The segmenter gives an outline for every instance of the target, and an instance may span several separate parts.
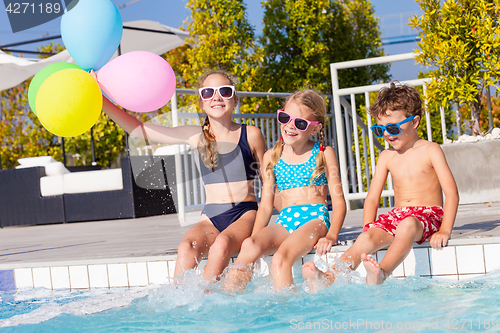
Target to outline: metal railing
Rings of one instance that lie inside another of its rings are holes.
[[[343,69],[409,60],[416,58],[414,53],[407,53],[398,55],[335,63],[331,63],[332,90],[334,106],[335,119],[344,119],[344,122],[336,122],[337,130],[337,146],[339,161],[340,173],[344,195],[348,203],[348,209],[350,209],[350,201],[366,198],[370,184],[370,177],[375,172],[376,158],[382,149],[388,148],[388,143],[383,147],[374,138],[372,132],[367,129],[372,126],[372,119],[367,113],[370,107],[369,92],[377,92],[388,84],[377,84],[366,86],[339,89],[338,70]],[[428,78],[400,82],[412,86],[423,86],[424,116],[426,121],[427,135],[427,140],[432,141],[431,119],[427,108],[426,85],[432,79]],[[389,198],[395,196],[392,184],[392,179],[389,174],[385,189],[382,193],[382,197]],[[443,142],[447,141],[447,133],[444,108],[440,108],[440,116]],[[366,103],[364,109],[356,106],[356,95],[362,95]],[[366,123],[362,122],[358,113],[364,112]],[[363,151],[364,163],[361,163],[361,151]],[[345,97],[347,96],[352,103],[348,103]],[[360,136],[357,132],[362,131]],[[365,166],[364,171],[361,164]],[[368,131],[368,141],[366,136]],[[361,136],[361,142],[358,141]]]
[[[369,93],[379,91],[385,84],[346,88],[340,89],[338,82],[338,70],[342,69],[415,59],[413,53],[336,63],[331,64],[332,90],[332,95],[328,96],[330,110],[325,131],[325,143],[334,147],[338,158],[343,191],[348,204],[348,209],[351,209],[351,201],[366,199],[372,176],[375,170],[377,156],[382,150],[387,148],[388,144],[383,145],[375,139],[369,129],[372,124],[372,119],[366,113],[370,106]],[[176,172],[177,195],[178,199],[177,208],[180,220],[184,220],[185,212],[202,206],[205,201],[203,184],[195,163],[196,156],[191,150],[179,147],[175,157],[175,169],[183,172]],[[275,113],[269,114],[241,114],[238,104],[234,118],[236,122],[256,126],[262,130],[268,150],[276,143],[279,137],[279,126],[277,122]],[[200,114],[179,112],[177,101],[177,95],[195,95],[198,91],[187,89],[178,89],[170,101],[172,126],[177,126],[191,124],[201,125]],[[239,97],[287,98],[291,93],[238,92]],[[381,196],[389,201],[383,205],[391,205],[390,198],[394,196],[391,175]],[[426,84],[430,79],[419,79],[400,82],[413,86],[423,86],[425,106],[427,104],[425,97]],[[428,140],[432,142],[431,122],[427,107],[425,113]],[[447,133],[444,118],[444,109],[440,109],[444,142]],[[355,104],[357,95],[363,96],[365,101],[364,108]]]
[[[197,156],[190,149],[177,145],[177,151],[175,154],[175,169],[182,171],[175,173],[175,180],[177,196],[177,209],[181,225],[185,220],[186,212],[192,210],[201,208],[205,200],[205,196],[203,184],[198,170],[195,166]],[[272,148],[278,140],[280,136],[280,128],[275,113],[239,113],[239,104],[233,115],[234,122],[256,126],[262,131],[267,149]],[[179,112],[177,101],[177,95],[193,95],[197,94],[197,90],[185,89],[177,89],[176,92],[170,102],[171,114],[171,121],[168,125],[172,126],[193,125],[201,125],[203,120],[203,114],[193,113]],[[337,139],[333,108],[331,101],[332,96],[326,96],[330,102],[328,103],[331,107],[330,113],[327,117],[325,129],[325,144],[335,146]],[[284,98],[288,97],[291,93],[238,92],[239,97]],[[260,197],[261,186],[260,182],[256,179],[256,196]]]

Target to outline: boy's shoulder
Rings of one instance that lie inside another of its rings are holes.
[[[415,148],[416,148],[423,153],[429,153],[442,152],[442,148],[441,147],[438,143],[429,141],[427,140],[421,139],[416,143]]]

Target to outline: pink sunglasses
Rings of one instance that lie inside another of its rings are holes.
[[[293,117],[287,113],[282,109],[277,110],[278,114],[277,115],[277,119],[280,124],[285,125],[289,123],[289,122],[293,120],[295,128],[300,131],[306,131],[310,124],[315,125],[317,125],[321,123],[317,121],[311,121],[298,117]]]

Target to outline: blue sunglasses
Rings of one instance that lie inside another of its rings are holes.
[[[396,136],[400,134],[401,130],[400,125],[412,121],[415,117],[417,115],[413,115],[398,123],[391,123],[384,126],[376,125],[371,126],[370,128],[376,137],[381,138],[383,137],[384,133],[384,131],[387,131],[389,135]]]

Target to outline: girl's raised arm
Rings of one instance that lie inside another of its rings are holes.
[[[132,136],[156,142],[168,144],[188,144],[194,147],[196,147],[201,130],[200,126],[191,125],[187,126],[172,127],[168,127],[150,124],[144,124],[134,117],[116,106],[109,100],[103,96],[103,111],[117,124]]]

